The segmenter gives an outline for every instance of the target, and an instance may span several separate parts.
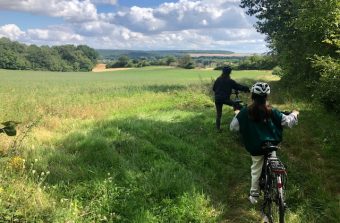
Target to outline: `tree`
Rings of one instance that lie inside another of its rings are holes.
[[[120,56],[118,59],[117,64],[116,62],[117,66],[118,67],[126,67],[128,64],[130,60],[128,56]]]
[[[339,73],[334,71],[339,63],[340,41],[340,1],[336,0],[273,0],[269,1],[265,0],[241,0],[241,7],[247,8],[247,14],[256,16],[259,20],[256,26],[258,31],[267,35],[267,39],[272,49],[277,55],[279,64],[282,69],[283,80],[288,82],[293,82],[295,86],[301,82],[301,86],[307,87],[307,91],[311,93],[314,89],[319,89],[323,84],[332,81],[333,85],[328,85],[335,91],[340,90],[339,81],[333,81],[339,79]],[[329,97],[334,98],[336,94],[329,94]]]
[[[77,50],[80,51],[82,51],[85,56],[93,63],[96,63],[97,59],[98,61],[99,56],[98,52],[94,50],[95,49],[89,47],[86,45],[79,45],[78,47],[77,45]]]
[[[10,39],[6,38],[0,38],[0,68],[5,69],[27,69],[30,65],[29,63],[24,56],[23,52],[24,53],[26,49],[25,45],[15,42],[10,41]]]
[[[170,66],[172,64],[176,62],[176,58],[173,56],[167,56],[166,59],[166,65]]]
[[[7,69],[26,69],[39,70],[62,71],[90,71],[94,66],[98,57],[98,56],[95,50],[87,46],[83,45],[76,47],[73,45],[55,46],[51,48],[48,46],[41,46],[41,47],[34,45],[27,46],[18,42],[13,42],[7,38],[0,38],[0,68]]]
[[[182,68],[189,69],[193,69],[195,66],[190,55],[186,55],[184,56],[179,58],[178,61],[178,66]]]

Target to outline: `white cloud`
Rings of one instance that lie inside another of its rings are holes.
[[[91,0],[91,2],[93,2],[95,4],[101,4],[116,5],[117,4],[117,0]]]
[[[124,12],[122,11],[118,12],[114,17],[112,22],[115,22],[126,27],[135,31],[142,32],[152,32],[160,30],[166,27],[165,26],[166,21],[159,19],[154,16],[154,9],[150,8],[143,8],[135,6],[134,6],[129,9],[129,10]]]
[[[0,9],[5,10],[9,10],[29,12],[29,13],[46,15],[54,17],[61,17],[68,21],[77,22],[92,20],[97,19],[97,10],[95,6],[88,0],[48,0],[50,1],[44,0],[0,0]]]
[[[180,0],[176,2],[164,3],[156,7],[147,7],[135,6],[128,8],[120,8],[115,12],[98,13],[95,4],[117,4],[118,1],[106,0],[12,0],[0,0],[0,9],[22,11],[38,14],[64,18],[64,24],[36,29],[21,30],[18,26],[11,24],[0,27],[0,36],[6,36],[12,39],[29,43],[54,45],[55,44],[87,44],[95,48],[132,49],[211,49],[230,50],[238,52],[262,52],[266,50],[264,37],[256,32],[252,26],[254,19],[249,17],[239,6],[240,0]]]
[[[116,31],[100,37],[93,36],[91,39],[91,45],[97,48],[129,49],[147,50],[160,49],[195,49],[200,50],[204,49],[211,50],[215,49],[224,50],[231,50],[237,52],[264,52],[266,49],[265,44],[262,38],[252,34],[244,34],[243,31],[236,32],[233,37],[217,39],[212,35],[207,32],[205,33],[201,30],[193,30],[171,31],[164,32],[157,34],[149,35],[133,32],[125,28],[117,28]],[[227,30],[220,30],[220,32],[227,32]]]
[[[17,40],[24,35],[24,33],[19,27],[14,24],[6,24],[8,25],[1,26],[0,29],[0,37],[6,37],[12,40]]]
[[[6,37],[12,40],[17,40],[28,44],[32,44],[32,43],[40,45],[47,44],[47,45],[60,44],[77,44],[84,43],[84,37],[80,35],[75,33],[71,30],[67,28],[63,27],[51,27],[44,29],[28,29],[27,31],[23,31],[17,26],[13,24],[8,24],[0,27],[0,37]]]
[[[53,42],[62,42],[67,43],[76,42],[80,42],[84,40],[85,39],[81,35],[70,32],[66,30],[44,29],[29,29],[26,33],[26,35],[29,39],[37,41],[37,40]]]
[[[243,40],[252,40],[263,39],[263,36],[254,29],[245,28],[235,29],[226,29],[221,28],[217,29],[203,29],[198,31],[200,35],[209,35],[213,40],[217,41],[221,41],[226,40],[224,41]]]
[[[136,31],[147,33],[151,32],[174,31],[187,29],[210,28],[250,28],[252,24],[248,20],[248,18],[243,10],[238,5],[240,1],[228,0],[197,1],[187,0],[180,0],[179,2],[173,3],[164,3],[155,8],[143,8],[135,6],[125,11],[121,11],[116,14],[111,22],[118,22],[122,25]]]

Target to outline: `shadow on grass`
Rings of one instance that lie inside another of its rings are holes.
[[[65,197],[77,201],[78,208],[86,210],[82,221],[98,221],[90,217],[95,213],[107,216],[115,212],[121,222],[220,222],[224,219],[233,222],[259,222],[259,207],[253,208],[246,202],[250,177],[250,157],[238,142],[238,137],[226,131],[221,134],[214,133],[213,125],[214,109],[207,109],[202,102],[192,107],[178,107],[157,113],[143,114],[110,120],[106,120],[83,126],[79,130],[69,134],[55,145],[55,151],[46,152],[48,169],[52,172],[46,183],[56,186],[54,193],[61,198]],[[320,146],[320,137],[330,136],[333,129],[337,129],[335,121],[327,123],[321,128],[313,128],[315,115],[322,115],[311,111],[301,111],[300,126],[286,133],[283,146],[286,151],[279,155],[288,167],[289,175],[287,202],[290,208],[288,215],[292,220],[287,222],[311,222],[319,220],[321,216],[327,216],[328,220],[336,219],[336,201],[332,200],[330,190],[336,190],[336,180],[327,181],[323,173],[326,163],[330,160],[335,163]],[[223,116],[224,121],[232,117],[232,110],[225,110]],[[332,164],[330,174],[335,174],[338,169],[336,164]],[[327,190],[322,189],[323,182],[327,186]],[[306,161],[300,160],[313,160],[313,165]],[[304,131],[311,128],[314,131]],[[328,126],[325,133],[324,126]],[[334,138],[339,137],[334,133]],[[303,149],[305,145],[310,147]],[[315,162],[314,156],[318,158]]]
[[[235,141],[234,137],[227,132],[222,134],[214,133],[210,115],[193,112],[188,112],[185,116],[180,112],[176,117],[171,112],[154,117],[146,117],[140,118],[135,116],[121,119],[98,122],[66,136],[62,141],[58,142],[54,151],[48,155],[48,167],[51,173],[47,183],[51,185],[58,185],[57,193],[64,197],[78,199],[80,203],[100,203],[105,204],[104,214],[114,212],[120,215],[126,222],[146,213],[151,213],[159,218],[164,222],[173,219],[180,221],[193,221],[201,219],[205,222],[215,222],[230,214],[229,205],[242,203],[236,193],[243,193],[247,191],[243,178],[248,184],[249,172],[249,158]],[[186,204],[191,202],[193,206],[182,207],[181,203],[186,196]],[[109,199],[100,197],[108,191],[112,191],[107,195]]]

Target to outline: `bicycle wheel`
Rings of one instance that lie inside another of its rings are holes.
[[[279,221],[280,223],[284,223],[285,221],[284,217],[285,215],[285,205],[283,197],[280,196],[279,199]]]
[[[271,223],[273,223],[272,216],[272,194],[273,182],[272,177],[270,173],[270,170],[267,166],[267,168],[263,177],[264,177],[264,183],[263,187],[264,197],[264,202],[262,206],[262,212],[265,217],[266,215],[267,220]],[[265,222],[267,223],[267,221]]]
[[[273,186],[271,192],[271,200],[272,202],[270,204],[271,216],[270,218],[272,223],[284,223],[285,221],[284,217],[285,215],[285,206],[283,190],[281,178],[281,175],[275,175],[277,176],[273,176]]]

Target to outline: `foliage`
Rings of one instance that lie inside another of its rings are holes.
[[[218,63],[216,67],[213,69],[218,70],[222,70],[223,67],[227,65],[231,67],[235,70],[272,70],[277,64],[276,58],[272,55],[255,55],[251,56],[245,57],[244,58],[231,62],[226,62]]]
[[[125,56],[121,56],[116,60],[107,63],[107,68],[116,68],[135,67],[142,67],[149,66],[153,64],[158,65],[166,65],[163,63],[159,64],[151,60],[152,61],[147,60],[146,58],[142,57],[138,59],[133,59],[131,60],[128,56],[124,55]]]
[[[252,56],[244,58],[246,59],[241,60],[236,69],[243,70],[272,70],[277,64],[277,62],[275,60],[274,56],[270,55],[264,55],[262,56],[258,55],[254,55]]]
[[[318,84],[318,88],[315,92],[316,97],[323,103],[325,104],[327,108],[335,111],[340,112],[340,59],[336,60],[328,56],[329,57],[316,57],[314,61],[314,68],[320,72],[321,76]]]
[[[277,76],[282,77],[283,75],[281,67],[277,66],[275,66],[272,71],[272,74]]]
[[[16,42],[13,42],[6,38],[0,38],[0,69],[27,70],[38,70],[61,71],[91,71],[97,61],[98,55],[95,50],[85,45],[73,46],[74,45],[54,46],[53,47],[43,46],[39,47],[35,45],[27,45]]]
[[[101,59],[108,60],[115,60],[122,56],[128,56],[129,58],[136,59],[143,57],[148,59],[152,58],[179,57],[181,57],[190,54],[230,54],[234,53],[230,51],[218,50],[154,50],[150,51],[132,50],[116,50],[100,49],[95,50],[98,52],[101,58]]]
[[[184,68],[187,69],[191,69],[195,68],[195,67],[194,63],[190,55],[185,55],[185,56],[178,58],[178,67]]]
[[[324,83],[324,76],[333,76],[332,71],[328,74],[319,72],[320,63],[329,64],[327,60],[331,60],[335,63],[339,63],[337,50],[340,51],[340,2],[337,0],[326,0],[322,1],[318,0],[274,0],[270,1],[262,0],[241,0],[241,7],[247,8],[248,15],[255,15],[259,20],[256,26],[259,32],[266,34],[271,47],[278,58],[279,64],[282,69],[283,79],[290,83],[294,83],[295,88],[299,84],[311,93],[316,89],[315,95],[319,93],[320,86]],[[330,91],[335,91],[340,88],[339,85],[333,85],[328,87],[335,87]],[[325,62],[321,62],[322,58],[326,58]],[[325,68],[324,71],[329,70],[334,70]]]

